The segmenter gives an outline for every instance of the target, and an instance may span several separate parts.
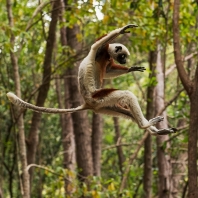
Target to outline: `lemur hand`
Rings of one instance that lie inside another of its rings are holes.
[[[139,26],[134,24],[130,24],[128,25],[127,25],[122,28],[121,29],[120,34],[130,33],[130,31],[126,31],[127,29],[135,27],[137,27]]]
[[[145,67],[139,67],[133,66],[127,70],[129,71],[127,72],[137,71],[144,72],[146,70]]]

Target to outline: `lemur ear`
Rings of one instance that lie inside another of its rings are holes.
[[[115,52],[117,53],[117,52],[122,50],[122,48],[123,47],[119,46],[114,47],[116,48]]]

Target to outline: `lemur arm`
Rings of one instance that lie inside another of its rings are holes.
[[[130,68],[128,68],[128,67],[117,64],[116,65],[113,61],[113,59],[110,64],[106,67],[106,74],[105,72],[104,77],[105,79],[118,77],[119,76],[130,72],[137,71],[144,72],[145,68],[143,67],[139,67],[133,66]]]
[[[120,35],[121,34],[129,33],[129,31],[125,31],[130,28],[136,27],[138,26],[134,24],[130,24],[125,26],[121,28],[119,28],[117,29],[112,31],[95,42],[91,47],[91,49],[89,55],[88,55],[91,60],[94,60],[96,56],[96,54],[100,47],[101,48],[102,48],[109,43],[114,39]]]
[[[127,29],[135,27],[139,27],[138,26],[134,24],[131,24],[127,25],[121,28],[119,28],[115,30],[114,30],[100,39],[98,40],[100,44],[99,47],[102,46],[104,46],[109,43],[121,34],[130,33],[130,31],[126,31]]]

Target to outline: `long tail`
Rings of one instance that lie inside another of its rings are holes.
[[[26,109],[30,109],[37,112],[44,113],[50,113],[57,114],[64,113],[62,114],[67,113],[71,113],[79,111],[91,109],[85,104],[84,104],[75,108],[67,109],[48,108],[44,107],[39,107],[26,102],[21,99],[14,94],[10,92],[8,92],[7,95],[8,98],[14,105],[19,106]]]

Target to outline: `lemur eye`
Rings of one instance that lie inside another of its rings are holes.
[[[121,58],[125,58],[125,57],[124,53],[121,57]]]

